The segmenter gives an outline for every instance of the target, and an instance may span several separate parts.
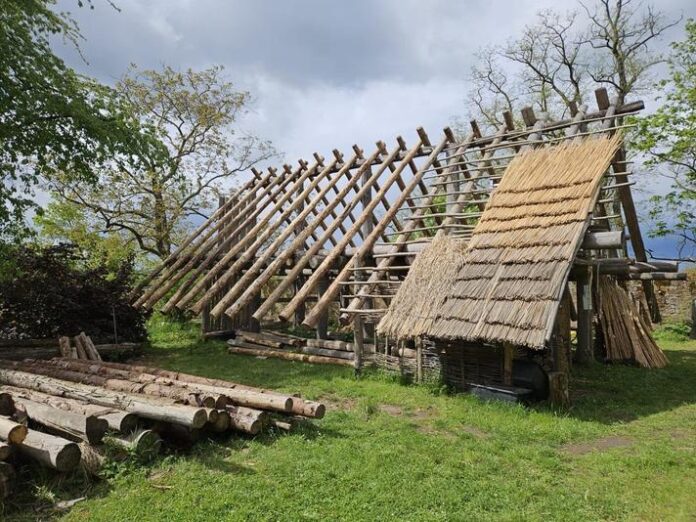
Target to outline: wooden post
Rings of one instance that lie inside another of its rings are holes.
[[[364,329],[362,317],[357,313],[355,319],[353,322],[354,344],[353,342],[354,350],[354,367],[356,376],[360,375],[362,368],[362,362],[364,350]]]
[[[553,360],[553,371],[549,373],[549,396],[551,404],[558,407],[567,408],[570,402],[569,395],[570,347],[570,310],[572,301],[567,286],[560,303],[551,343],[551,347]]]
[[[514,346],[510,343],[505,342],[503,345],[503,352],[504,357],[503,370],[503,384],[506,386],[513,386],[513,362],[515,350]]]
[[[583,364],[594,360],[593,353],[593,306],[591,286],[592,278],[592,272],[590,267],[586,267],[578,270],[578,275],[576,281],[577,298],[578,308],[577,312],[578,316],[577,323],[577,344],[576,359],[579,364]]]
[[[327,308],[322,314],[317,325],[316,330],[316,339],[327,339],[328,335],[329,310]],[[321,297],[328,287],[329,285],[329,281],[328,277],[324,277],[319,281],[317,289],[317,294],[319,300]]]
[[[372,186],[370,179],[372,175],[372,169],[368,167],[363,174],[361,180],[361,184],[366,190],[361,199],[361,204],[363,211],[367,210],[372,200],[373,195]],[[374,229],[374,223],[372,219],[366,219],[361,227],[361,236],[364,238],[368,238]],[[375,332],[374,324],[361,321],[363,324],[363,338],[368,338],[374,340]],[[372,299],[368,299],[367,308],[373,308],[373,303]],[[354,293],[357,294],[361,288],[359,286]],[[360,273],[356,272],[356,276]]]
[[[422,349],[423,341],[421,337],[415,340],[416,346],[416,381],[419,383],[423,382],[423,377],[422,354]]]

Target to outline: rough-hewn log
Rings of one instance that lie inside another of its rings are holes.
[[[192,374],[141,365],[127,365],[120,363],[102,362],[101,365],[118,368],[127,367],[133,370],[169,378],[176,381],[208,385],[215,387],[225,388],[229,397],[238,405],[266,409],[273,409],[272,407],[253,403],[249,396],[237,395],[231,395],[231,389],[237,392],[246,391],[261,394],[265,400],[269,397],[276,397],[280,402],[276,403],[286,409],[290,402],[290,413],[316,418],[322,418],[326,409],[323,404],[284,394],[273,391],[240,384],[220,379],[210,378]]]
[[[19,444],[24,440],[27,434],[27,427],[12,420],[5,417],[0,417],[0,440],[3,440],[11,444]]]
[[[352,344],[344,341],[335,340],[317,339],[310,339],[306,342],[308,347],[329,349],[334,350],[340,350],[345,351],[352,352],[353,350]]]
[[[581,248],[589,250],[618,249],[622,249],[625,245],[625,235],[623,230],[619,231],[589,232],[585,235]]]
[[[293,398],[287,395],[273,395],[251,390],[239,390],[231,387],[215,386],[203,383],[193,383],[180,379],[175,379],[150,373],[143,371],[135,370],[127,365],[92,363],[81,361],[61,360],[49,361],[63,367],[83,368],[91,372],[122,377],[129,376],[133,379],[138,379],[140,383],[154,382],[160,385],[187,389],[196,394],[211,396],[215,398],[215,405],[211,406],[219,409],[224,407],[229,401],[238,405],[284,412],[291,411]],[[123,369],[116,366],[121,366],[129,369]]]
[[[7,391],[3,390],[0,394],[0,415],[11,416],[14,412],[14,401],[11,394]]]
[[[354,359],[354,353],[346,351],[312,347],[309,346],[301,348],[302,353],[321,356],[337,358],[346,360],[350,361]]]
[[[268,420],[268,413],[263,411],[250,408],[228,405],[227,409],[230,419],[229,425],[231,429],[254,435],[259,433]]]
[[[89,337],[83,332],[81,332],[80,336],[84,345],[90,360],[101,361],[101,357],[90,337]]]
[[[28,358],[37,359],[45,359],[62,356],[57,341],[51,340],[52,344],[39,346],[5,345],[0,346],[0,359],[13,360],[20,360]],[[142,343],[119,343],[117,344],[100,344],[95,346],[103,358],[113,358],[118,359],[130,355],[136,355],[142,350]],[[74,344],[71,348],[71,358],[77,358],[77,353]]]
[[[82,365],[80,361],[67,359],[46,361],[0,361],[0,367],[14,368],[68,381],[102,387],[109,390],[134,394],[143,394],[166,398],[193,406],[200,406],[211,408],[219,404],[223,406],[226,401],[223,397],[216,397],[206,394],[199,394],[192,390],[179,386],[172,386],[150,382],[142,383],[122,378],[111,377],[111,373],[100,374],[94,370],[101,367],[97,364]],[[133,379],[138,378],[136,373],[128,372],[133,374]]]
[[[224,432],[230,429],[231,423],[231,417],[229,412],[222,410],[217,410],[217,415],[216,419],[212,422],[209,418],[208,426],[213,432],[220,433]]]
[[[158,454],[161,447],[161,438],[155,431],[147,429],[142,429],[134,432],[126,436],[107,436],[104,442],[135,452],[138,456],[145,457]]]
[[[236,337],[251,343],[255,343],[273,348],[283,348],[285,344],[281,341],[267,336],[263,333],[259,333],[242,331],[236,331]]]
[[[81,453],[77,443],[52,435],[35,430],[29,430],[26,437],[23,442],[17,445],[19,452],[37,461],[44,466],[55,469],[62,472],[73,470],[79,465],[81,458]]]
[[[33,390],[4,385],[2,389],[8,392],[8,395],[20,397],[37,402],[49,405],[55,408],[88,416],[95,416],[105,420],[110,429],[124,433],[130,433],[136,429],[138,420],[137,415],[113,408],[104,407],[62,397],[58,397]],[[5,412],[0,410],[0,414],[8,414]]]
[[[176,423],[196,428],[202,427],[207,421],[208,416],[204,408],[175,404],[171,401],[147,396],[137,395],[108,390],[98,386],[65,381],[50,377],[12,369],[0,368],[0,383],[37,390],[45,393],[93,403],[101,406],[112,407],[134,413],[143,418]]]
[[[237,384],[219,379],[211,379],[199,376],[161,369],[152,367],[117,363],[100,363],[105,367],[121,369],[126,368],[148,375],[155,376],[183,386],[189,386],[209,392],[223,395],[236,405],[282,412],[292,412],[293,403],[299,400],[289,395]]]
[[[341,359],[303,354],[291,352],[286,352],[269,349],[259,349],[243,348],[231,345],[228,349],[229,353],[265,357],[271,357],[295,361],[299,361],[320,364],[330,364],[346,366],[354,366],[351,361]]]
[[[15,397],[15,402],[19,416],[24,416],[36,423],[47,427],[58,432],[63,436],[72,440],[79,439],[84,440],[92,444],[100,443],[108,429],[108,422],[95,416],[88,416],[55,408],[51,406],[19,397]]]

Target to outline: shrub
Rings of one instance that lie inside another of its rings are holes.
[[[11,338],[48,338],[62,335],[75,336],[82,330],[99,342],[112,342],[115,316],[119,340],[140,341],[146,337],[145,322],[146,318],[143,312],[131,307],[127,296],[132,287],[133,269],[133,260],[129,258],[120,263],[111,273],[105,265],[90,266],[86,257],[73,246],[64,244],[48,247],[4,245],[0,246],[0,337]]]

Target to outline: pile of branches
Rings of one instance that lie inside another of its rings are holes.
[[[164,442],[176,445],[191,444],[208,434],[222,434],[228,432],[255,435],[268,428],[291,431],[309,418],[322,418],[326,409],[322,403],[305,400],[296,395],[279,393],[226,381],[144,366],[60,358],[50,360],[0,361],[0,461],[15,457],[32,459],[47,467],[64,472],[73,470],[82,464],[88,472],[98,475],[100,467],[106,459],[105,443],[122,447],[138,453],[156,453]],[[9,470],[7,466],[0,464],[0,493],[8,491]]]
[[[133,270],[133,260],[126,260],[113,271],[102,265],[93,267],[74,246],[62,244],[48,247],[2,245],[0,252],[0,338],[56,338],[62,335],[75,336],[84,330],[98,342],[114,342],[114,317],[117,325],[118,336],[121,340],[141,341],[146,338],[145,322],[146,318],[143,312],[130,306],[128,296],[132,288]]]

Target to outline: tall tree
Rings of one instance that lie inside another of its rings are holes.
[[[49,39],[57,35],[77,46],[81,36],[75,22],[64,14],[58,14],[52,10],[56,0],[2,0],[0,7],[0,237],[26,230],[23,217],[27,209],[33,206],[32,191],[41,176],[51,179],[58,171],[73,179],[94,181],[92,166],[106,161],[115,154],[140,155],[146,150],[148,155],[153,156],[161,149],[151,135],[141,129],[139,121],[126,112],[112,90],[91,79],[79,75],[52,52]],[[82,0],[75,0],[79,6],[83,5]]]
[[[552,10],[545,10],[538,13],[536,22],[524,29],[520,37],[509,41],[504,45],[480,50],[478,63],[472,68],[469,116],[489,126],[501,126],[501,110],[511,110],[518,105],[529,105],[556,118],[565,116],[571,103],[581,104],[591,85],[605,85],[622,103],[629,93],[637,93],[649,89],[653,82],[650,76],[650,69],[664,58],[650,49],[650,43],[679,21],[668,20],[661,12],[633,0],[598,0],[593,6],[579,2],[580,9],[564,15]]]
[[[116,92],[127,102],[131,116],[154,130],[168,150],[165,158],[143,154],[136,158],[120,155],[109,165],[96,171],[98,183],[93,185],[67,178],[54,185],[59,198],[86,210],[102,231],[121,234],[135,242],[142,251],[163,258],[169,255],[174,244],[196,216],[201,216],[216,203],[222,182],[274,155],[274,151],[268,142],[237,130],[238,119],[248,108],[250,100],[249,92],[238,90],[225,78],[221,66],[199,71],[188,70],[181,72],[165,66],[161,71],[150,70],[142,71],[134,67],[115,85]]]
[[[650,212],[656,227],[650,232],[654,236],[676,235],[679,239],[680,255],[690,255],[693,260],[696,255],[696,21],[688,20],[686,24],[686,39],[672,44],[673,53],[669,61],[670,77],[658,85],[664,93],[660,99],[663,103],[655,113],[639,120],[635,143],[638,148],[649,155],[648,165],[653,172],[668,179],[671,186],[666,193],[654,195],[650,198],[651,207]]]

